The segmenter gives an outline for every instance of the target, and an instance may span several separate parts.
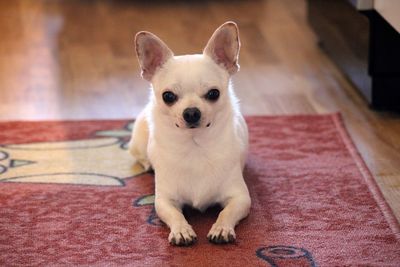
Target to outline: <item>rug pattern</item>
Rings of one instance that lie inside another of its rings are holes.
[[[33,122],[0,122],[0,266],[80,265],[157,266],[340,266],[358,265],[398,266],[400,259],[399,226],[346,132],[339,114],[330,115],[303,116],[247,117],[250,133],[250,153],[245,170],[245,177],[252,199],[251,214],[237,226],[238,241],[234,244],[219,246],[208,243],[206,235],[218,213],[218,208],[210,209],[203,214],[189,209],[185,214],[199,237],[198,243],[189,248],[176,248],[167,243],[168,229],[155,215],[153,204],[154,181],[152,173],[146,173],[138,166],[134,166],[126,149],[131,123],[127,121]]]

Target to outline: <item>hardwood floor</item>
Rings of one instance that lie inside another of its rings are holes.
[[[0,46],[0,120],[21,120],[130,118],[138,114],[147,101],[148,83],[140,79],[137,61],[133,49],[133,35],[140,30],[149,30],[161,37],[176,54],[199,53],[216,27],[227,20],[235,20],[240,26],[242,46],[240,61],[242,70],[232,78],[245,114],[303,114],[341,112],[352,137],[396,215],[400,220],[400,116],[395,114],[371,111],[356,90],[318,47],[316,37],[306,22],[306,6],[304,1],[275,0],[229,1],[136,1],[132,0],[102,1],[56,1],[40,0],[34,1],[18,0],[10,1],[0,0],[0,31],[2,35]]]

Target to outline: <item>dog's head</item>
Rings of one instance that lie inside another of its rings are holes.
[[[238,59],[240,44],[237,26],[232,22],[226,22],[216,30],[203,50],[203,54],[195,55],[175,56],[165,43],[152,33],[148,32],[138,32],[135,40],[137,56],[142,70],[142,77],[151,82],[153,87],[153,92],[155,97],[156,107],[163,115],[167,116],[172,126],[185,129],[209,127],[213,125],[219,113],[226,112],[226,108],[231,108],[231,92],[229,92],[229,77],[239,70]]]

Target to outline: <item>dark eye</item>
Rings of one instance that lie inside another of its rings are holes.
[[[215,101],[219,98],[220,94],[219,90],[217,89],[210,89],[205,96],[206,99],[210,101]]]
[[[163,96],[163,100],[166,104],[170,105],[174,103],[174,101],[175,103],[178,97],[175,94],[170,91],[167,91],[163,93],[162,98]]]

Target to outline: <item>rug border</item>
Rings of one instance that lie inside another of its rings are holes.
[[[395,215],[393,211],[386,200],[380,188],[357,148],[348,131],[345,125],[343,117],[340,113],[334,113],[330,115],[341,138],[343,142],[356,164],[359,171],[367,185],[379,208],[384,216],[395,236],[400,241],[400,224]]]

